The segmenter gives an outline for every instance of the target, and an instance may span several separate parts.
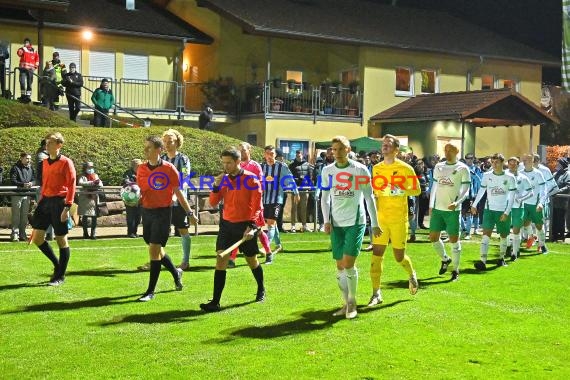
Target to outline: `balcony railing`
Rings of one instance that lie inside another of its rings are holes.
[[[147,80],[122,79],[109,79],[118,106],[127,111],[147,113],[170,113],[181,117],[185,114],[201,112],[207,103],[217,112],[223,112],[236,117],[246,114],[285,115],[311,115],[316,119],[321,117],[343,119],[362,119],[363,92],[357,88],[326,84],[314,86],[307,83],[283,82],[278,80],[235,86],[231,80],[225,79],[203,83]],[[101,83],[102,77],[83,76],[84,82],[81,97],[84,102],[90,103],[91,94]],[[8,71],[6,83],[15,99],[18,86],[16,78],[11,78],[15,73]],[[66,100],[63,95],[60,99],[62,105],[66,105]]]

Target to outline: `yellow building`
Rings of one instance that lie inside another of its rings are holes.
[[[140,1],[99,1],[83,0],[61,1],[64,5],[46,5],[47,2],[29,0],[25,2],[4,2],[0,6],[0,36],[3,44],[9,48],[10,58],[6,64],[9,75],[9,88],[16,98],[20,93],[17,50],[23,45],[24,38],[29,38],[40,55],[41,64],[36,73],[40,74],[45,62],[52,59],[52,52],[59,52],[61,61],[68,66],[73,61],[77,66],[77,70],[84,76],[85,88],[92,90],[98,87],[103,78],[110,79],[116,100],[121,107],[131,110],[149,110],[175,113],[181,102],[178,83],[183,69],[181,57],[187,45],[212,43],[210,37],[162,8]],[[34,78],[33,99],[39,101],[38,78]],[[89,90],[84,90],[82,96],[84,102],[91,104]]]
[[[512,88],[537,105],[540,99],[542,67],[560,65],[555,58],[443,13],[389,6],[366,1],[350,0],[323,0],[270,2],[259,0],[173,0],[160,2],[170,11],[214,38],[212,45],[188,46],[184,53],[184,60],[191,69],[183,74],[185,81],[199,83],[220,77],[236,85],[240,100],[236,119],[229,123],[216,123],[216,130],[260,145],[275,144],[285,146],[296,140],[295,147],[310,147],[313,142],[325,140],[337,134],[353,138],[367,135],[378,136],[382,134],[381,123],[370,121],[371,117],[417,95],[502,88]],[[474,141],[480,155],[499,151],[510,152],[508,141],[516,141],[527,150],[530,143],[530,125],[522,128],[477,129]],[[400,134],[405,145],[410,145],[421,156],[436,152],[424,149],[426,145],[415,144],[416,137],[408,132]],[[459,138],[457,127],[449,129],[443,119],[442,127],[429,138]],[[539,127],[534,127],[532,146],[538,143]]]
[[[444,13],[390,6],[362,0],[309,0],[287,1],[241,0],[126,0],[70,0],[66,11],[46,10],[43,17],[44,26],[38,35],[39,12],[7,12],[3,7],[0,16],[0,35],[10,46],[12,70],[17,64],[16,52],[25,37],[42,36],[44,60],[57,50],[65,63],[77,62],[90,90],[97,87],[102,77],[111,77],[119,106],[136,113],[178,119],[190,125],[195,124],[204,105],[211,104],[214,110],[213,130],[262,146],[272,144],[284,148],[291,158],[297,148],[311,154],[313,143],[340,134],[352,139],[364,136],[378,137],[385,133],[384,121],[372,117],[419,95],[511,88],[536,105],[540,100],[542,67],[560,65],[555,58]],[[513,142],[526,150],[537,145],[540,126],[519,128],[473,129],[466,143],[482,155],[500,151],[513,154]],[[429,133],[390,126],[390,131],[396,134],[420,156],[436,153],[437,141],[462,139],[459,119],[437,120]],[[435,142],[426,145],[425,136]],[[28,0],[26,4],[47,2]],[[135,10],[126,9],[131,3]]]

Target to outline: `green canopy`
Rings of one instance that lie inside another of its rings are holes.
[[[350,144],[353,151],[357,153],[361,151],[369,152],[374,151],[380,151],[382,146],[382,142],[373,138],[368,137],[364,136],[366,137],[362,137],[350,140]],[[323,141],[321,142],[315,142],[315,149],[328,149],[331,145],[331,141]],[[408,150],[408,146],[400,146],[400,151],[406,152]]]

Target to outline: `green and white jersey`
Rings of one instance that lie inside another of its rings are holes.
[[[457,202],[456,211],[460,209],[461,203],[468,194],[469,187],[471,182],[471,178],[469,168],[463,163],[459,161],[453,164],[446,162],[441,162],[435,165],[433,172],[433,178],[434,184],[430,198],[430,207],[438,210],[449,211],[448,206],[453,202]],[[466,188],[467,193],[464,192]]]
[[[549,194],[554,193],[558,190],[558,186],[552,174],[552,173],[548,167],[542,164],[538,164],[538,166],[536,169],[540,171],[544,178],[545,182],[545,190],[547,194],[546,202],[549,202],[550,200]]]
[[[532,197],[525,200],[524,204],[532,205],[536,205],[539,203],[543,205],[545,204],[547,196],[546,195],[546,189],[544,177],[540,171],[534,168],[532,170],[528,171],[525,169],[520,173],[524,175],[529,179],[534,193]]]
[[[515,178],[512,174],[505,172],[497,174],[492,171],[484,172],[480,190],[472,206],[476,207],[486,190],[487,198],[485,208],[492,211],[497,211],[509,214],[512,207],[516,190],[516,182]]]
[[[513,209],[516,208],[524,208],[524,203],[523,205],[524,200],[528,198],[533,196],[532,186],[528,178],[523,174],[517,171],[516,174],[509,170],[506,171],[515,177],[516,185],[515,197],[513,205]]]
[[[344,167],[338,167],[336,162],[323,168],[321,175],[321,186],[322,192],[321,203],[324,221],[338,227],[344,227],[353,226],[359,224],[366,224],[366,218],[364,204],[365,202],[370,218],[372,227],[378,227],[378,221],[375,202],[373,197],[370,174],[366,166],[356,161],[348,160],[348,165]],[[364,184],[365,177],[369,178],[368,183]]]

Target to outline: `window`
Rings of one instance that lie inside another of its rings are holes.
[[[288,70],[287,72],[286,70],[286,81],[293,80],[298,83],[302,83],[303,79],[303,72],[301,71],[292,71]]]
[[[111,79],[115,79],[115,53],[109,52],[104,52],[90,51],[89,56],[89,76],[98,79],[104,78]]]
[[[257,146],[257,134],[247,134],[246,141],[247,142],[251,145],[253,146]]]
[[[63,48],[54,47],[54,52],[58,52],[60,56],[60,61],[66,65],[67,68],[69,65],[72,62],[76,64],[77,71],[80,72],[81,70],[81,49]]]
[[[343,85],[348,85],[352,82],[355,82],[359,80],[358,71],[359,70],[355,68],[353,69],[346,70],[341,72],[341,81]]]
[[[484,90],[493,89],[494,87],[494,76],[490,75],[482,75],[481,78],[481,89]]]
[[[519,84],[517,80],[513,79],[499,79],[497,82],[497,88],[505,88],[514,89],[515,91],[519,91]]]
[[[431,94],[439,92],[438,80],[437,71],[432,69],[422,69],[421,72],[421,80],[422,78],[421,87],[421,93],[426,94]]]
[[[400,96],[414,96],[413,75],[413,70],[408,67],[396,67],[396,86],[395,95]]]
[[[277,145],[282,151],[284,155],[285,160],[290,161],[295,160],[296,151],[298,150],[302,151],[304,156],[308,158],[309,148],[309,141],[305,140],[279,140]]]
[[[124,57],[123,74],[123,78],[131,80],[144,81],[148,81],[149,79],[148,72],[149,60],[148,56],[144,55],[137,55],[125,54]]]

